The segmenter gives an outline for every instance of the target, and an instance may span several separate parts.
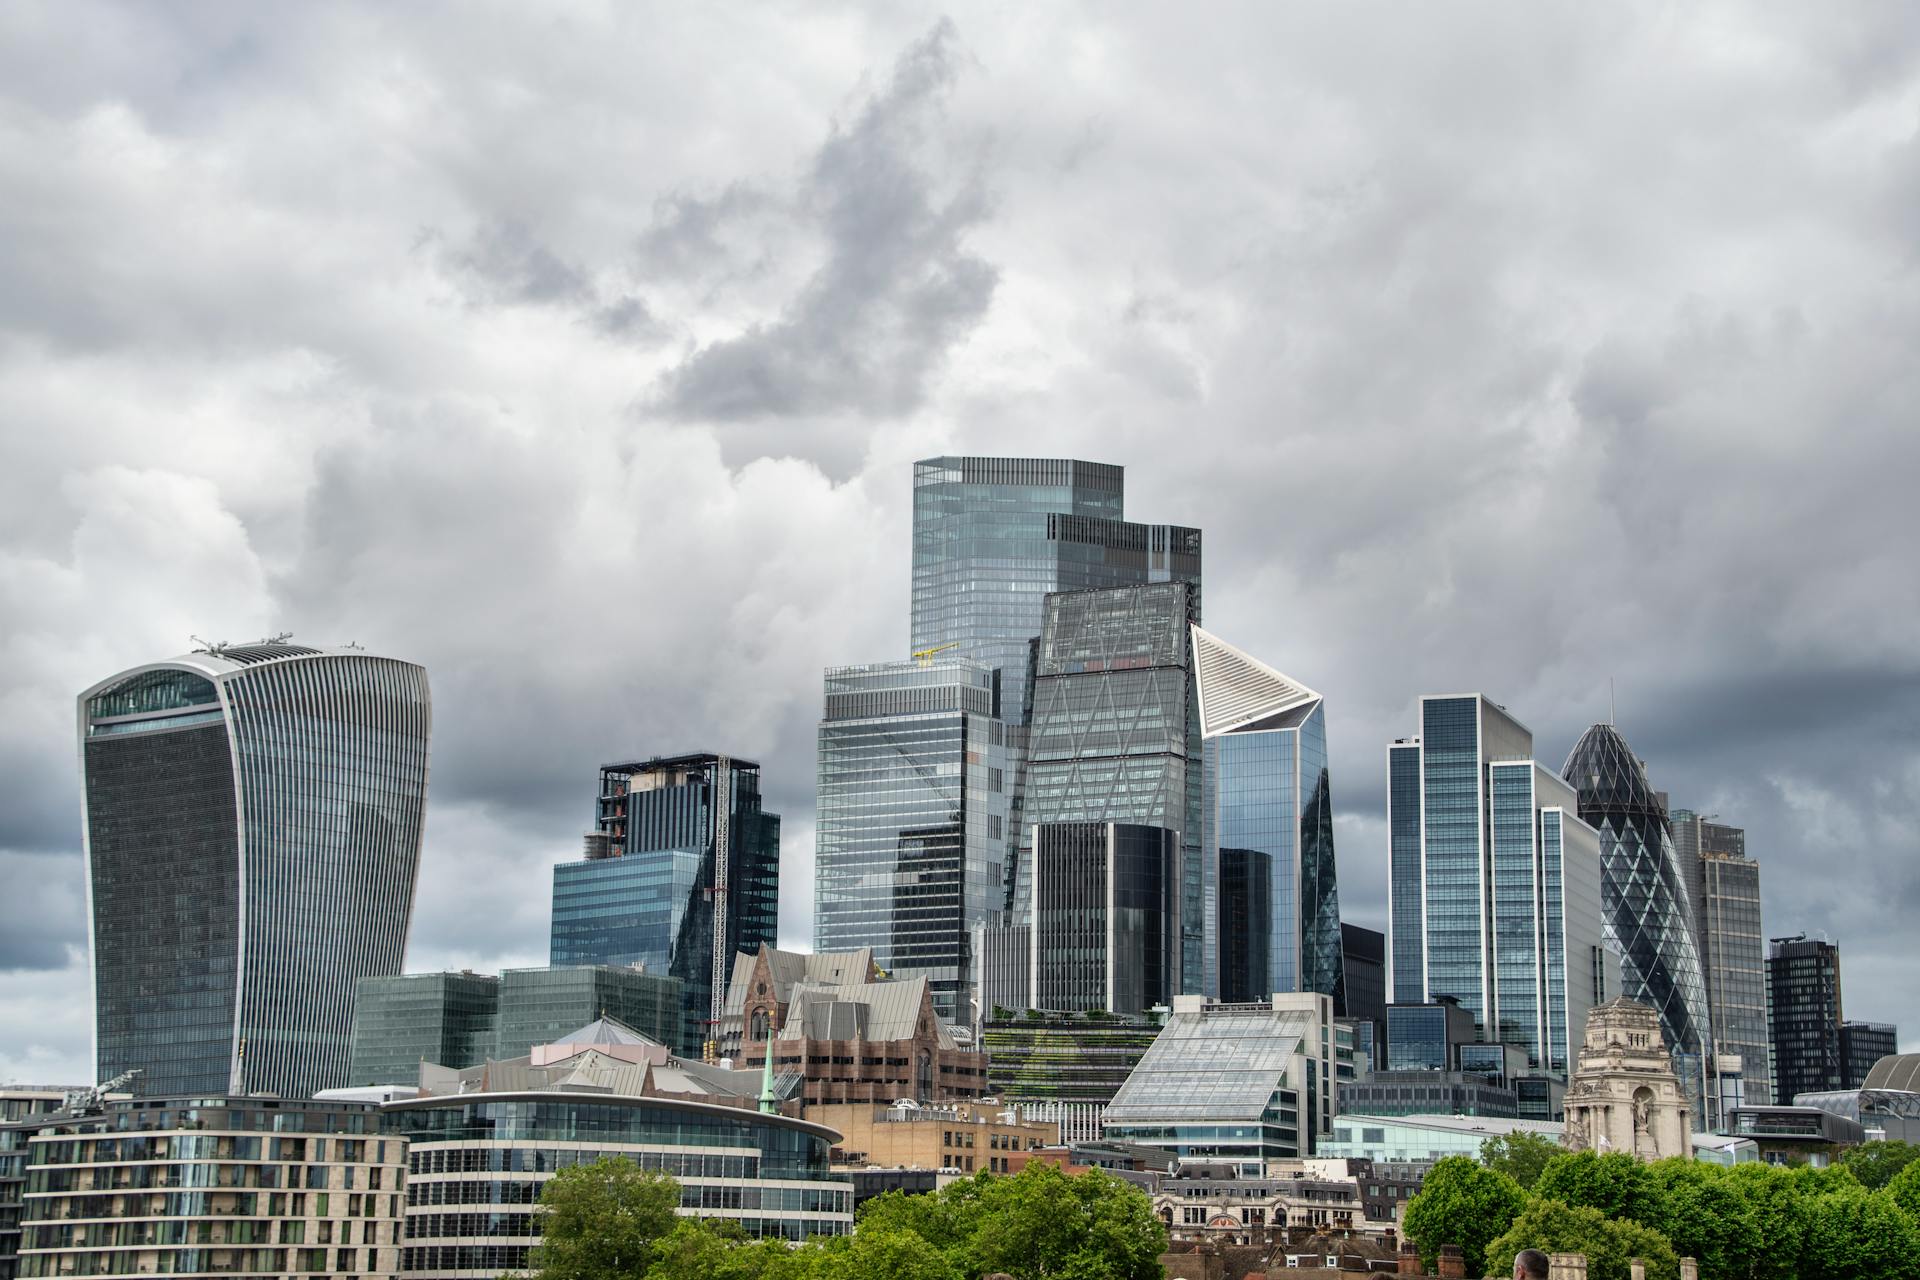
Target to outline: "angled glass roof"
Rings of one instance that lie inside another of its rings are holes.
[[[1212,737],[1318,700],[1319,695],[1306,687],[1194,625],[1192,639],[1202,736]]]
[[[1174,1013],[1108,1107],[1105,1119],[1110,1123],[1182,1123],[1213,1120],[1257,1121],[1263,1116],[1276,1090],[1288,1084],[1287,1070],[1313,1025],[1310,1015],[1302,1012],[1244,1008]]]

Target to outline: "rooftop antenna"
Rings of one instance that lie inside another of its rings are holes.
[[[1615,686],[1614,677],[1609,676],[1609,726],[1617,726],[1615,700]]]

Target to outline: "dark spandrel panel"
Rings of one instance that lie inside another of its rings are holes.
[[[237,819],[228,732],[218,723],[165,732],[89,739],[84,748],[91,876],[99,1075],[104,1079],[136,1067],[143,1072],[132,1087],[147,1095],[225,1093],[229,1083],[233,1034],[238,913]]]

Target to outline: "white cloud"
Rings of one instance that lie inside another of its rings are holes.
[[[1772,931],[1834,927],[1871,975],[1895,973],[1920,884],[1904,802],[1920,750],[1920,587],[1911,571],[1920,153],[1920,20],[1902,9],[1811,15],[1714,4],[1679,12],[1230,8],[1202,25],[1175,11],[1045,8],[1008,22],[881,7],[828,14],[501,8],[463,16],[381,7],[222,9],[26,6],[0,16],[0,384],[0,851],[47,883],[79,883],[70,699],[100,674],[184,648],[187,632],[234,640],[282,627],[423,660],[437,701],[432,815],[412,961],[484,967],[543,955],[547,867],[575,849],[601,759],[711,746],[762,759],[770,806],[786,815],[787,939],[804,942],[819,668],[906,649],[908,462],[943,449],[1094,457],[1128,464],[1131,515],[1206,529],[1209,627],[1328,694],[1344,900],[1379,919],[1383,743],[1410,731],[1418,692],[1480,687],[1516,708],[1553,764],[1618,683],[1621,725],[1678,802],[1710,795],[1764,864]],[[44,1039],[37,991],[80,982],[71,966],[0,976],[0,1072]],[[1920,996],[1850,972],[1848,1014],[1920,1023]]]

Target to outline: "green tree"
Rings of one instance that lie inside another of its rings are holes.
[[[939,1250],[965,1277],[1001,1271],[1021,1280],[1159,1280],[1158,1255],[1166,1249],[1167,1234],[1144,1192],[1098,1169],[1070,1177],[1054,1165],[1032,1162],[1014,1176],[981,1175],[952,1183],[932,1195],[908,1196],[892,1193],[869,1202],[862,1213],[855,1241],[871,1233],[912,1233]]]
[[[1506,1136],[1489,1138],[1482,1143],[1479,1157],[1482,1164],[1510,1176],[1524,1189],[1532,1189],[1550,1159],[1565,1152],[1559,1144],[1537,1134],[1518,1131]]]
[[[790,1269],[795,1252],[778,1239],[750,1240],[737,1222],[723,1219],[679,1218],[673,1230],[656,1242],[656,1258],[648,1272],[648,1280],[785,1280],[805,1274]]]
[[[1884,1188],[1895,1204],[1906,1212],[1916,1223],[1920,1225],[1920,1161],[1907,1166],[1894,1176]]]
[[[1695,1257],[1706,1280],[1746,1278],[1760,1274],[1767,1265],[1763,1232],[1751,1203],[1731,1182],[1724,1167],[1676,1156],[1649,1166],[1659,1192],[1659,1217],[1645,1224],[1665,1234],[1677,1255]]]
[[[800,1251],[804,1266],[790,1277],[781,1275],[777,1280],[965,1280],[958,1266],[945,1253],[911,1230],[875,1229],[863,1226],[850,1238]],[[814,1255],[810,1261],[803,1256],[809,1252]]]
[[[1792,1171],[1764,1163],[1746,1163],[1722,1170],[1721,1184],[1742,1199],[1758,1234],[1756,1250],[1745,1280],[1796,1280],[1806,1231],[1808,1195]]]
[[[1809,1208],[1805,1244],[1800,1260],[1800,1274],[1831,1280],[1877,1280],[1920,1277],[1920,1230],[1889,1194],[1854,1189],[1813,1196]]]
[[[1678,1258],[1671,1243],[1658,1231],[1631,1220],[1611,1219],[1597,1209],[1536,1197],[1503,1234],[1488,1244],[1485,1273],[1469,1269],[1469,1274],[1511,1275],[1517,1253],[1530,1247],[1548,1252],[1579,1252],[1588,1259],[1588,1280],[1629,1280],[1631,1259],[1640,1258],[1646,1263],[1648,1280],[1678,1280]]]
[[[1585,1151],[1561,1154],[1548,1162],[1532,1189],[1537,1198],[1558,1200],[1571,1206],[1593,1208],[1610,1218],[1625,1218],[1648,1224],[1661,1221],[1660,1190],[1648,1165],[1629,1154]]]
[[[1873,1191],[1886,1187],[1896,1175],[1920,1158],[1920,1147],[1908,1142],[1896,1141],[1871,1141],[1849,1149],[1841,1155],[1840,1160],[1866,1189]]]
[[[1421,1192],[1408,1202],[1403,1214],[1403,1231],[1417,1246],[1429,1271],[1434,1267],[1441,1245],[1457,1244],[1463,1248],[1468,1275],[1483,1276],[1487,1244],[1504,1233],[1527,1206],[1527,1194],[1508,1174],[1484,1167],[1469,1156],[1453,1156],[1437,1161],[1424,1179]]]
[[[616,1157],[560,1170],[543,1189],[540,1201],[541,1242],[533,1251],[529,1263],[543,1280],[642,1280],[658,1256],[658,1243],[675,1229],[681,1185],[665,1173],[641,1170],[626,1158]]]

